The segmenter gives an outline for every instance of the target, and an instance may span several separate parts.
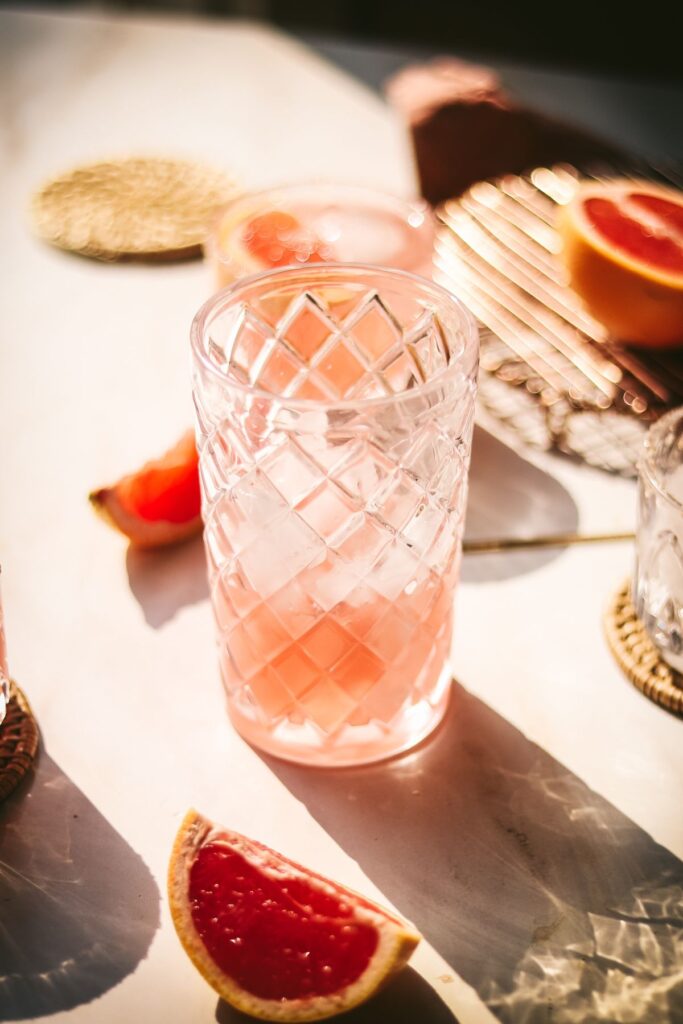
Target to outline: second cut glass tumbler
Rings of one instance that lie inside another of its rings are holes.
[[[201,309],[192,326],[193,375],[207,559],[222,671],[231,719],[241,734],[255,746],[286,759],[321,765],[345,765],[381,759],[413,746],[437,725],[447,705],[454,587],[458,576],[476,388],[479,337],[470,314],[449,293],[424,279],[402,272],[361,266],[328,264],[281,270],[249,278],[217,294]]]

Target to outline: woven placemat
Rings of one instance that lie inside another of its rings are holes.
[[[31,210],[35,230],[42,239],[60,248],[102,260],[142,259],[151,260],[183,259],[200,254],[209,224],[219,208],[236,194],[236,185],[224,173],[191,161],[155,158],[128,158],[82,166],[48,182],[34,195]]]
[[[22,691],[12,681],[5,719],[0,726],[0,801],[5,799],[15,788],[31,768],[38,748],[39,734],[37,724],[27,700]]]
[[[633,606],[631,595],[632,584],[630,579],[617,591],[606,610],[604,622],[607,641],[618,663],[633,684],[650,699],[672,712],[683,716],[683,678],[664,661],[649,637]]]

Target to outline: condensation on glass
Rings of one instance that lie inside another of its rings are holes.
[[[323,765],[358,763],[382,758],[414,745],[439,722],[448,700],[453,594],[458,575],[473,421],[479,341],[471,315],[447,292],[424,279],[402,272],[361,266],[329,264],[282,270],[247,279],[209,300],[192,326],[193,380],[208,568],[222,674],[233,724],[254,745],[285,758]]]

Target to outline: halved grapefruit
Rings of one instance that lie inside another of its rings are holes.
[[[150,548],[173,544],[201,531],[200,496],[197,453],[193,432],[189,430],[177,444],[160,458],[149,462],[136,472],[124,477],[115,484],[92,492],[89,498],[94,507],[107,522],[122,532],[135,547]]]
[[[259,843],[216,825],[191,809],[186,816],[176,837],[169,868],[168,887],[171,913],[180,940],[197,969],[222,998],[241,1011],[259,1019],[287,1022],[317,1021],[339,1014],[365,1001],[406,963],[421,937],[410,925],[354,892],[291,861]]]
[[[571,285],[583,300],[589,312],[608,329],[613,338],[622,342],[654,347],[667,347],[683,344],[683,193],[647,182],[615,179],[605,183],[583,182],[571,202],[558,210],[558,227],[563,240],[563,256],[569,272]]]

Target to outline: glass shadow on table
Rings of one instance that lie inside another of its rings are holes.
[[[314,770],[264,757],[271,769],[404,915],[413,920],[424,936],[504,1024],[586,1024],[627,1021],[642,1024],[674,1024],[683,1020],[683,864],[627,817],[480,700],[455,683],[449,712],[442,726],[421,748],[395,761],[362,768]]]
[[[373,998],[364,1004],[333,1019],[341,1024],[458,1024],[456,1018],[428,983],[409,966],[404,970]],[[225,1001],[219,1000],[215,1017],[217,1024],[250,1024],[254,1019],[230,1007]]]
[[[184,607],[198,603],[209,598],[205,556],[202,537],[198,536],[168,548],[144,550],[129,547],[126,556],[126,567],[131,591],[141,607],[147,623],[157,630],[169,621]]]
[[[578,525],[578,509],[572,497],[560,482],[524,458],[502,441],[481,427],[475,426],[465,527],[465,541],[530,537],[576,532]],[[463,582],[484,582],[504,579],[534,571],[560,556],[564,548],[545,548],[463,555],[461,575]]]
[[[68,1010],[97,998],[132,973],[146,955],[159,923],[159,892],[150,871],[136,853],[47,754],[41,750],[33,776],[0,806],[0,1021],[21,1020]]]

